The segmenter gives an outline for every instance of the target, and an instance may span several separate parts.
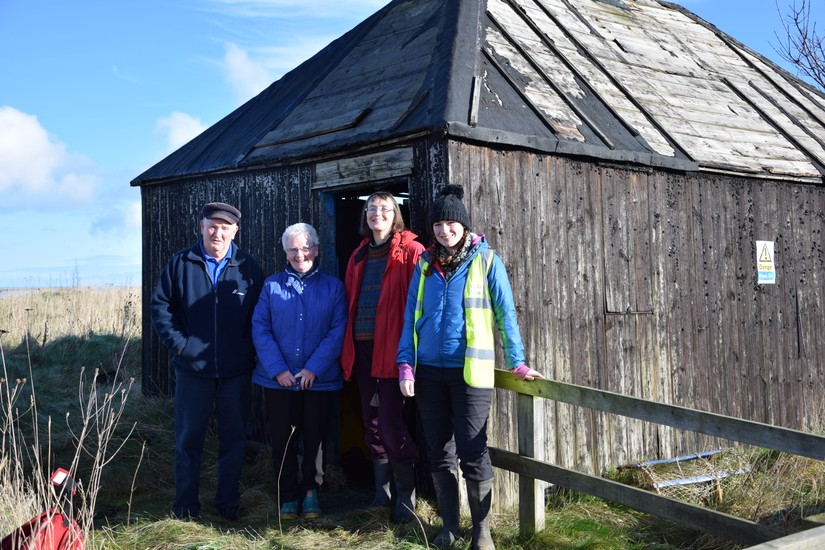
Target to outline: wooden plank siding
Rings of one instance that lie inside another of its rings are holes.
[[[244,212],[237,243],[257,257],[267,275],[286,265],[278,238],[287,225],[304,220],[322,227],[331,214],[322,194],[395,176],[408,178],[411,228],[429,242],[428,213],[434,191],[448,182],[463,183],[474,232],[484,232],[508,269],[529,364],[554,380],[598,388],[638,398],[809,431],[821,430],[825,408],[823,343],[825,295],[825,254],[821,242],[825,218],[825,189],[813,185],[702,173],[685,173],[594,162],[529,151],[496,148],[432,136],[374,151],[362,150],[348,158],[376,158],[377,173],[360,163],[325,159],[298,165],[201,176],[141,187],[144,223],[144,295],[149,296],[170,254],[195,242],[198,212],[205,201],[223,200],[237,205]],[[727,443],[704,435],[551,400],[540,400],[534,415],[544,420],[546,437],[536,456],[559,466],[597,474],[621,464],[696,452]],[[171,388],[166,351],[158,344],[144,300],[144,391],[166,393]],[[517,449],[517,398],[510,392],[498,389],[490,421],[489,444],[505,449]],[[756,285],[755,246],[755,239],[776,242],[777,285]],[[518,484],[515,474],[500,472],[495,499],[502,508],[515,504]]]
[[[823,272],[825,268],[825,253],[822,246],[822,240],[825,211],[822,206],[825,196],[825,189],[798,185],[792,195],[791,226],[794,239],[792,246],[795,276],[798,323],[797,344],[798,379],[788,382],[802,386],[799,407],[803,412],[801,428],[809,431],[822,429],[822,419],[825,412],[825,405],[822,398],[822,363],[821,350],[825,349],[825,317],[822,313],[825,302],[822,295],[825,290]]]
[[[682,174],[597,164],[521,151],[500,151],[451,140],[448,147],[450,181],[465,182],[474,231],[484,232],[505,263],[513,286],[529,364],[555,379],[661,402],[803,430],[821,429],[818,419],[823,409],[823,358],[817,357],[822,337],[822,271],[825,258],[818,238],[825,223],[825,195],[822,188],[801,184],[702,174]],[[699,451],[724,443],[701,435],[553,403],[544,410],[548,435],[544,453],[552,463],[598,473],[622,463]],[[513,449],[515,401],[499,392],[491,425],[490,444]],[[777,285],[756,285],[755,240],[772,240],[776,243]]]

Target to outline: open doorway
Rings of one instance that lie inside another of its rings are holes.
[[[382,191],[391,193],[399,204],[405,222],[409,227],[409,195],[408,184],[406,180],[387,182],[326,191],[327,219],[320,220],[322,225],[327,224],[327,231],[333,238],[337,272],[341,280],[345,278],[347,264],[352,253],[364,237],[359,232],[360,226],[367,197],[373,192]],[[353,486],[371,487],[373,483],[372,463],[370,453],[364,442],[364,430],[361,422],[360,401],[357,384],[352,380],[345,384],[341,395],[340,414],[338,418],[339,446],[339,464]],[[334,252],[330,242],[326,253]],[[328,264],[328,268],[334,267]]]
[[[351,254],[364,237],[358,233],[367,197],[374,192],[381,191],[390,192],[399,204],[405,223],[409,228],[409,195],[407,182],[379,186],[375,185],[343,191],[334,194],[335,228],[335,250],[338,261],[338,272],[342,280],[345,274],[347,263]]]

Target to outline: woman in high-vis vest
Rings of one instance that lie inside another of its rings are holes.
[[[433,542],[438,548],[450,548],[459,536],[459,499],[457,469],[459,464],[465,479],[473,526],[472,533],[473,549],[495,549],[489,528],[493,472],[487,448],[487,422],[493,396],[495,356],[493,326],[497,325],[507,366],[521,380],[541,379],[541,374],[525,365],[524,350],[516,318],[512,291],[503,262],[489,247],[483,235],[470,232],[470,219],[463,202],[463,186],[447,185],[435,198],[430,218],[435,241],[422,255],[411,279],[397,359],[399,366],[399,385],[403,396],[416,396],[428,458],[443,526]]]
[[[362,421],[365,429],[365,442],[371,453],[375,483],[375,495],[369,507],[390,507],[392,499],[391,486],[396,490],[391,520],[396,523],[406,523],[413,520],[416,500],[414,466],[419,457],[416,444],[405,423],[405,397],[399,392],[396,358],[398,342],[402,329],[407,293],[414,268],[424,247],[406,227],[398,205],[391,193],[380,191],[368,196],[361,218],[360,231],[364,238],[352,254],[347,265],[345,280],[348,310],[348,322],[341,358],[345,381],[354,377],[359,389]]]

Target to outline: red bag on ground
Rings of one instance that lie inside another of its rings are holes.
[[[68,505],[69,517],[57,508],[53,508],[33,518],[15,530],[0,541],[0,550],[83,550],[85,543],[84,537],[76,521],[72,518],[73,502],[72,497],[75,492],[75,484],[67,471],[59,467],[51,477],[51,483],[61,489],[61,494]]]
[[[76,521],[67,517],[57,509],[51,509],[30,520],[5,537],[0,545],[0,550],[83,550],[85,542],[83,535]]]

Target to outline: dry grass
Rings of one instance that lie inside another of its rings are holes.
[[[41,512],[57,506],[76,517],[88,541],[93,541],[94,514],[104,480],[103,475],[131,434],[131,426],[122,427],[121,422],[134,379],[121,368],[130,363],[123,360],[136,350],[133,340],[138,330],[138,317],[135,313],[139,297],[132,289],[72,289],[58,291],[3,293],[0,297],[0,345],[2,376],[0,383],[0,489],[6,498],[0,502],[0,532],[6,533]],[[66,468],[79,483],[73,508],[63,503],[65,499],[47,480],[56,466]]]
[[[783,453],[768,452],[763,450],[752,450],[747,454],[750,464],[750,470],[748,474],[731,478],[725,485],[725,491],[721,500],[717,505],[719,509],[733,515],[778,526],[787,530],[796,530],[801,527],[801,521],[803,517],[825,512],[825,462]]]
[[[173,496],[173,427],[171,398],[150,398],[128,388],[129,380],[140,378],[140,293],[137,289],[104,287],[0,293],[0,340],[5,380],[0,386],[0,489],[6,498],[0,502],[0,536],[41,510],[49,496],[40,491],[54,461],[74,460],[78,479],[86,484],[84,502],[95,509],[84,518],[90,548],[193,549],[249,549],[426,548],[438,530],[439,521],[431,502],[421,499],[417,511],[419,521],[403,527],[389,524],[389,512],[364,509],[371,495],[351,489],[343,472],[333,468],[320,498],[327,516],[315,522],[278,523],[274,492],[274,469],[266,446],[251,449],[243,477],[243,503],[250,514],[240,523],[226,522],[205,504],[200,522],[182,522],[169,518],[169,505]],[[650,489],[656,481],[724,472],[743,471],[716,482],[661,489],[663,494],[792,531],[799,528],[799,517],[825,510],[825,463],[761,450],[738,449],[722,452],[707,459],[625,471],[617,478]],[[630,550],[733,550],[739,546],[691,532],[658,519],[595,499],[561,491],[548,499],[547,530],[530,537],[521,537],[515,514],[497,514],[493,522],[494,536],[499,550],[568,549]],[[210,435],[204,457],[201,493],[206,502],[215,491],[215,441]],[[94,412],[104,403],[118,419]],[[455,550],[470,548],[469,536],[459,540]],[[469,517],[461,518],[465,533],[470,529]],[[34,465],[24,470],[13,469],[14,464]]]
[[[802,521],[804,517],[825,512],[825,462],[798,456],[745,446],[730,449],[709,451],[706,456],[676,462],[643,465],[611,476],[623,481],[677,500],[714,509],[741,518],[776,527],[788,533],[796,532],[804,528]],[[668,484],[683,481],[693,481],[685,484]]]
[[[48,343],[66,336],[79,337],[88,337],[96,335],[113,335],[121,338],[138,339],[140,334],[141,293],[137,287],[72,287],[63,289],[0,290],[0,329],[6,333],[4,343],[7,349],[26,343],[45,347]]]

